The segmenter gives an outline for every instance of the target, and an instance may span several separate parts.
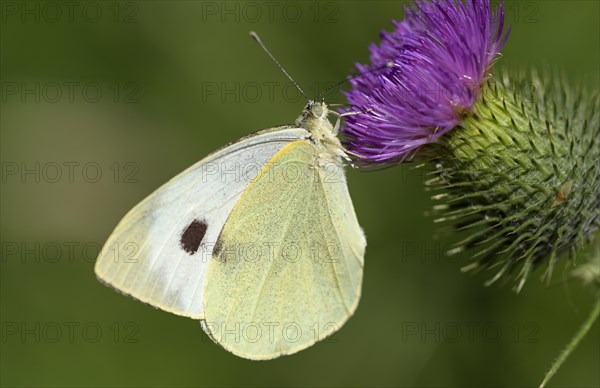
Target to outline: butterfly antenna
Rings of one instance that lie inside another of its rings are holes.
[[[278,67],[287,77],[295,86],[304,97],[309,101],[311,100],[308,97],[300,87],[283,67],[266,47],[257,34],[251,30],[250,35],[261,47],[265,52]]]
[[[321,98],[324,95],[331,90],[336,88],[341,85],[354,79],[359,78],[365,75],[383,70],[388,69],[393,67],[393,62],[389,61],[382,66],[375,68],[365,72],[348,77],[330,86],[325,89],[318,95],[317,100]]]

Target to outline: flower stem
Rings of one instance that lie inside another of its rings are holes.
[[[543,388],[549,381],[570,355],[575,349],[582,339],[589,331],[600,314],[600,291],[594,307],[590,315],[587,319],[556,360],[555,360],[550,369],[546,374],[544,379],[539,388]]]

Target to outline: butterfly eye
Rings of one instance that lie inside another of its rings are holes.
[[[318,117],[322,117],[324,112],[323,109],[324,108],[320,105],[315,105],[313,108],[313,113]]]

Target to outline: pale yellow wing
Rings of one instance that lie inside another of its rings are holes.
[[[358,223],[348,191],[341,162],[319,162],[316,147],[308,141],[297,141],[287,145],[278,152],[261,171],[244,192],[232,210],[222,230],[208,267],[204,293],[204,328],[213,340],[236,355],[251,359],[268,359],[297,352],[315,343],[340,328],[356,309],[360,296],[366,240]]]

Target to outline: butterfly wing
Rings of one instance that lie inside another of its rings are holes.
[[[341,162],[319,165],[316,146],[307,141],[297,141],[282,148],[253,180],[232,210],[219,237],[209,265],[204,294],[205,312],[203,327],[213,340],[238,356],[253,359],[268,359],[297,352],[315,343],[338,329],[355,312],[360,296],[366,240],[358,223],[348,191]]]
[[[271,158],[288,143],[305,138],[308,134],[305,129],[281,127],[258,132],[215,152],[178,175],[165,184],[133,208],[121,221],[108,239],[99,255],[95,268],[96,275],[103,282],[128,295],[159,308],[180,315],[196,318],[203,318],[203,291],[207,268],[217,238],[229,214],[245,189]]]

